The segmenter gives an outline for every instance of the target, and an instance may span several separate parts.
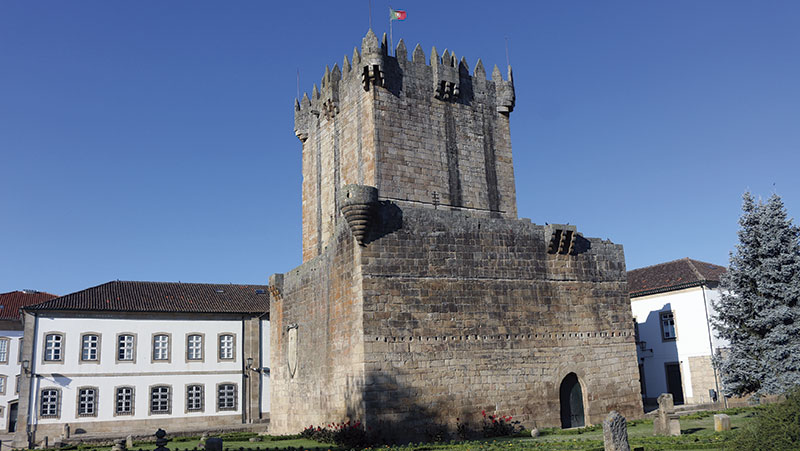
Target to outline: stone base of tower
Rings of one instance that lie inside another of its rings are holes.
[[[573,397],[579,396],[585,424],[599,424],[610,410],[617,410],[630,419],[642,416],[637,363],[622,247],[607,241],[580,238],[572,254],[548,253],[548,229],[525,220],[480,218],[460,212],[398,206],[387,202],[381,204],[363,247],[355,243],[345,222],[340,220],[334,237],[321,255],[280,278],[274,278],[283,297],[271,300],[272,342],[271,351],[272,377],[271,433],[295,433],[312,424],[316,426],[350,419],[362,421],[389,439],[404,441],[426,439],[431,431],[455,431],[457,417],[478,426],[482,413],[510,415],[527,427],[562,426],[564,386]],[[288,343],[289,334],[295,334],[296,346]],[[295,360],[293,374],[288,361]]]

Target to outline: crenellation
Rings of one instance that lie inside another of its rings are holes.
[[[422,49],[420,44],[418,43],[415,47],[413,51],[412,58],[412,62],[422,65],[426,64],[426,58],[423,50]]]

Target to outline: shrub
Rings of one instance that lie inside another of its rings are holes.
[[[512,421],[512,416],[503,416],[487,415],[485,411],[482,411],[483,420],[482,431],[485,438],[508,436],[513,435],[523,430],[523,428],[519,421]]]
[[[331,423],[324,427],[319,426],[315,427],[312,425],[302,431],[301,437],[325,443],[332,443],[348,449],[354,448],[359,449],[369,446],[370,442],[367,436],[367,430],[360,421],[354,423],[349,421],[342,423]]]
[[[765,450],[795,450],[800,449],[800,387],[796,387],[783,402],[768,405],[758,410],[753,421],[740,431],[738,431],[734,439],[726,449],[740,450],[744,449],[756,451]]]

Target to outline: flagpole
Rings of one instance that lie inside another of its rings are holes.
[[[393,11],[391,7],[392,6],[389,6],[390,10],[390,49],[387,49],[387,54],[391,55],[391,50],[394,46],[393,45],[393,31],[392,27],[393,23],[393,17],[392,13]]]
[[[371,0],[368,0],[369,10],[369,28],[371,31],[372,27],[372,4]]]

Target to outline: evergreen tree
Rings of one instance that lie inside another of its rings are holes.
[[[800,385],[800,274],[800,231],[787,216],[782,200],[775,193],[765,202],[756,203],[750,193],[744,193],[743,214],[740,219],[739,243],[731,254],[729,269],[721,281],[721,298],[714,305],[716,312],[714,324],[720,337],[730,341],[730,351],[715,361],[721,372],[725,392],[732,395],[785,393],[793,387]]]

